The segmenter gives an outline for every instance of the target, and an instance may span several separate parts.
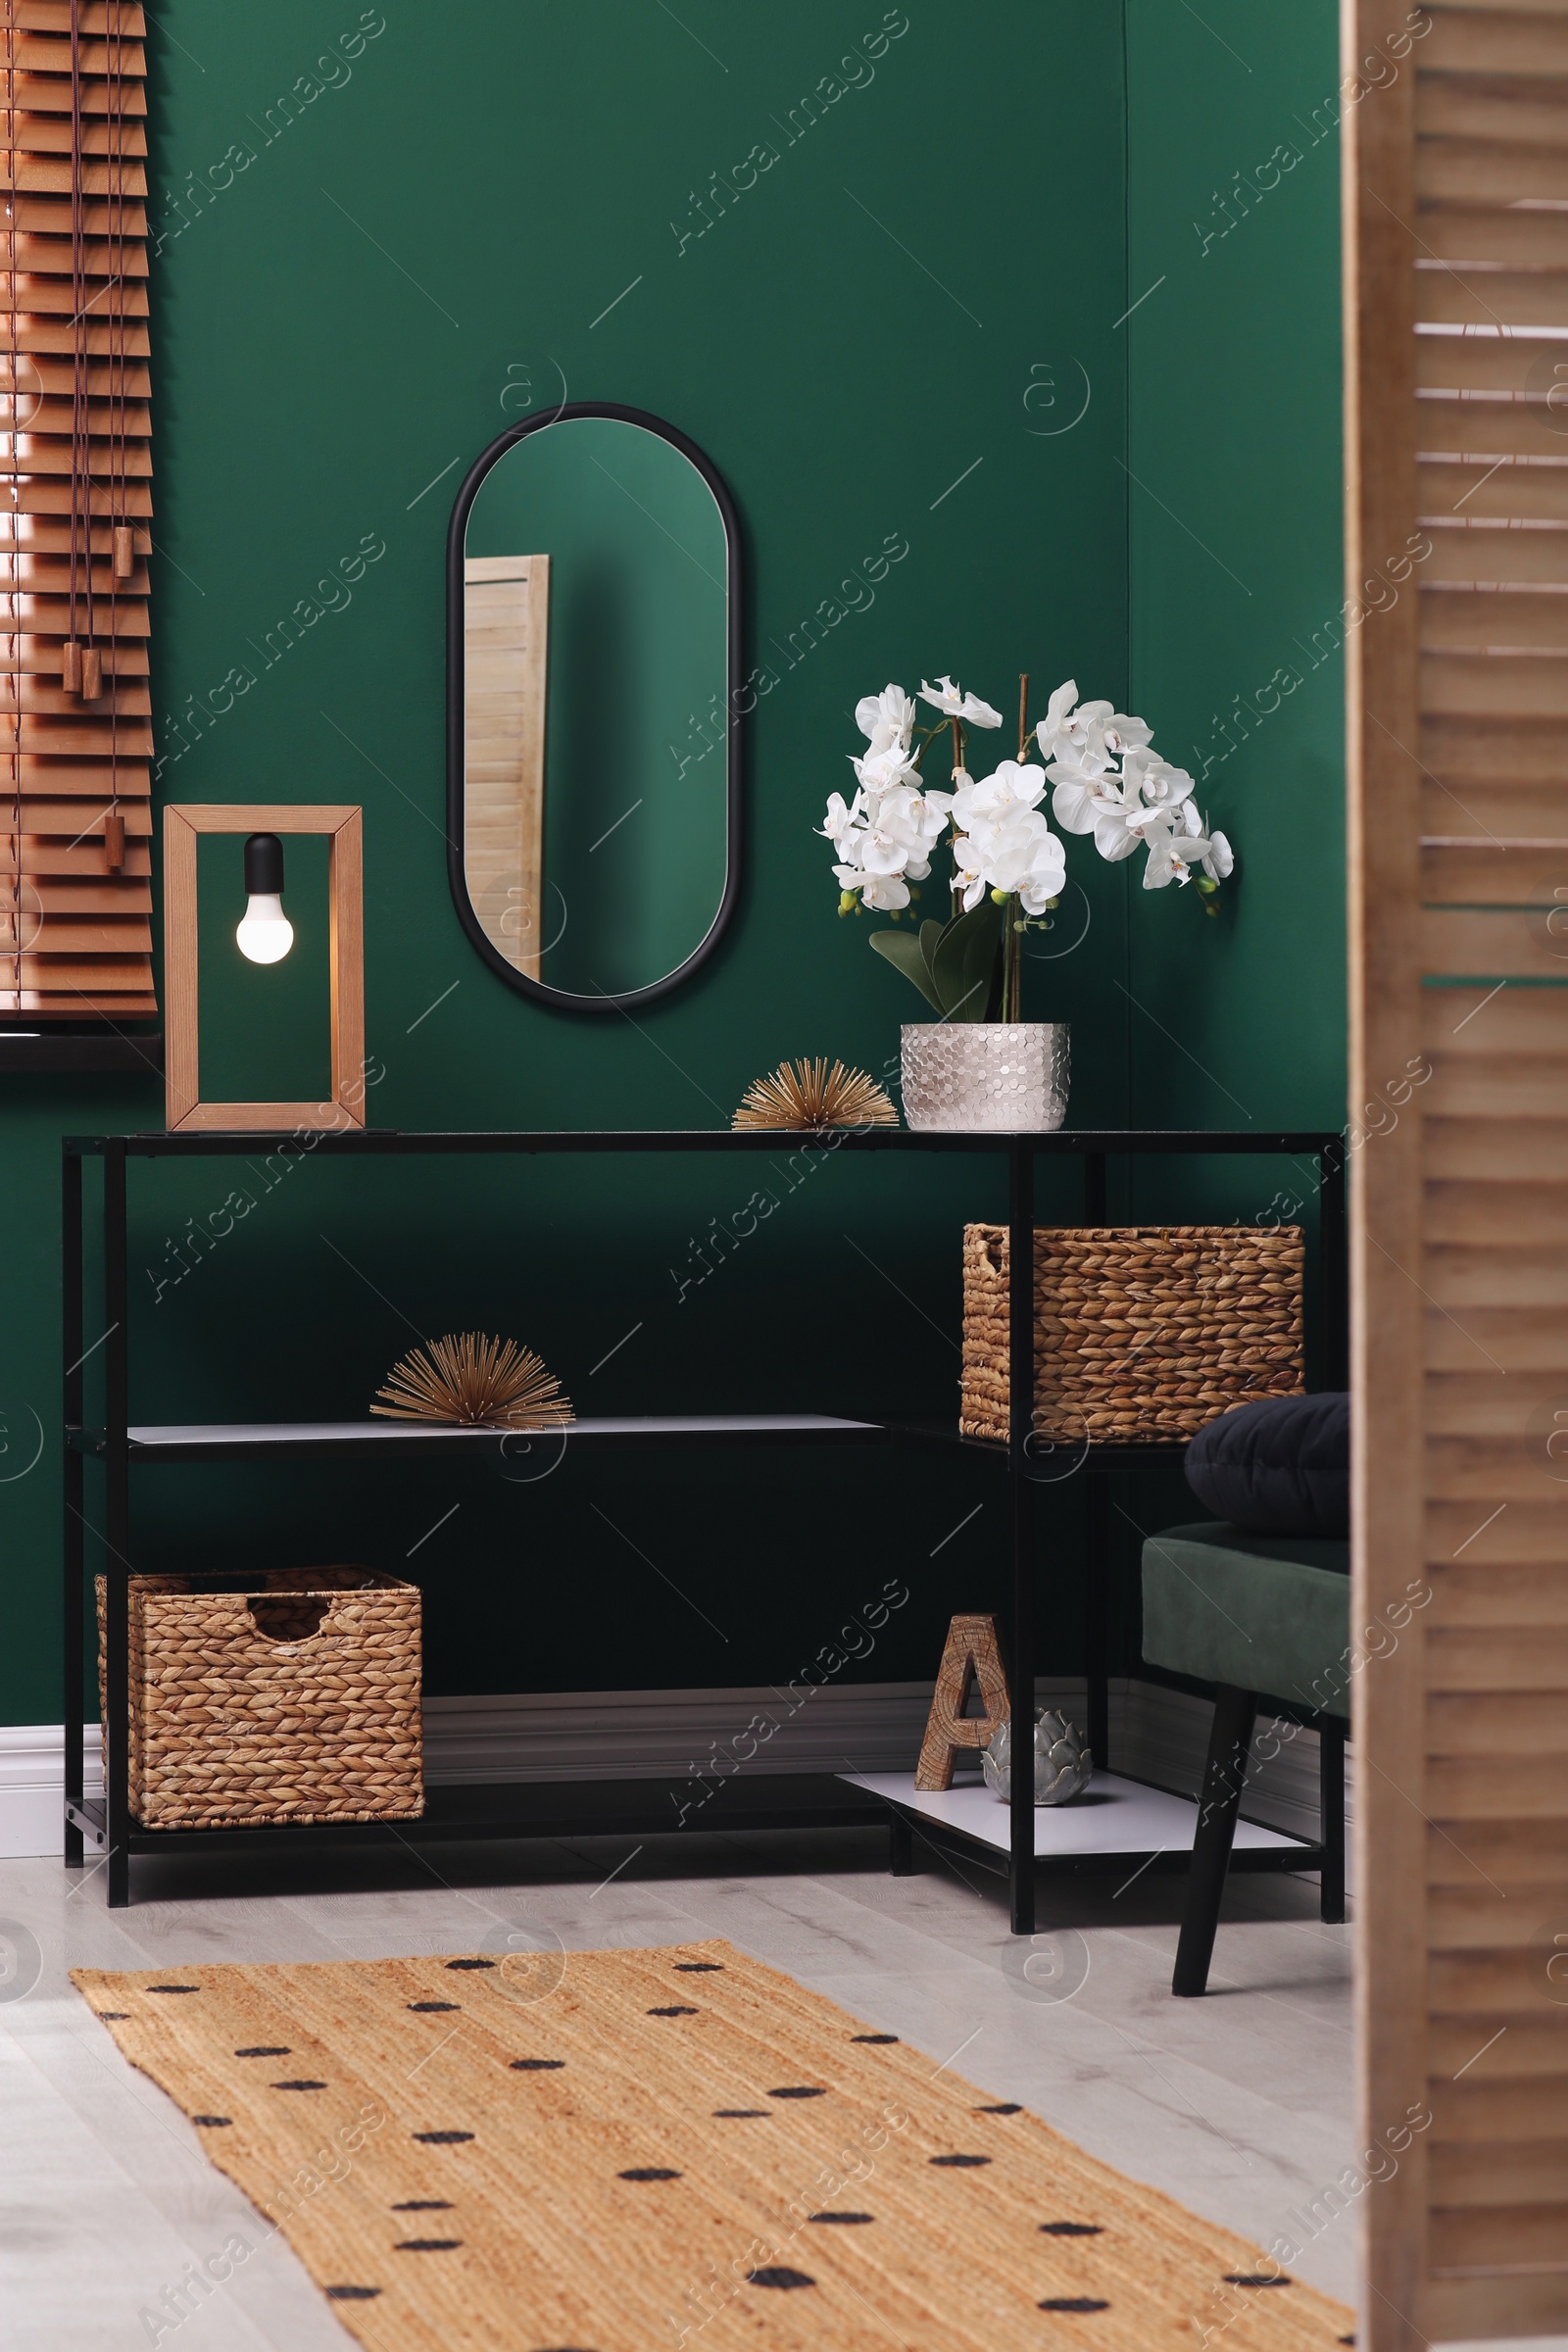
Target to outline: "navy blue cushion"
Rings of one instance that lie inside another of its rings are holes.
[[[1261,1400],[1238,1406],[1204,1427],[1188,1446],[1184,1466],[1189,1486],[1206,1509],[1239,1529],[1275,1536],[1346,1537],[1349,1528],[1349,1396],[1343,1393],[1321,1393]]]

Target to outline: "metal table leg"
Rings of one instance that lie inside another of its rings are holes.
[[[124,1907],[129,1901],[128,1836],[128,1566],[126,1179],[124,1142],[112,1138],[106,1147],[104,1170],[104,1225],[107,1479],[106,1535],[106,1792],[107,1900],[110,1907]]]
[[[1110,1546],[1109,1500],[1105,1478],[1090,1473],[1086,1479],[1085,1659],[1087,1690],[1087,1738],[1097,1769],[1108,1769],[1107,1619]]]
[[[1012,1931],[1019,1936],[1033,1935],[1035,1925],[1034,1790],[1033,1728],[1036,1658],[1034,1615],[1033,1496],[1030,1456],[1034,1429],[1033,1152],[1028,1145],[1015,1142],[1009,1149],[1009,1454],[1011,1560],[1011,1637],[1008,1661],[1012,1714],[1009,1877]]]
[[[64,1858],[67,1868],[81,1868],[84,1858],[83,1833],[68,1809],[74,1804],[79,1809],[84,1794],[83,1615],[83,1459],[68,1441],[63,1460],[63,1692],[65,1823]],[[63,1155],[62,1176],[63,1316],[64,1416],[68,1431],[82,1422],[82,1160],[69,1152]]]

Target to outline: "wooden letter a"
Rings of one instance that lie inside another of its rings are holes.
[[[982,1749],[1010,1709],[1007,1682],[1002,1665],[994,1616],[974,1614],[954,1616],[950,1626],[914,1779],[915,1790],[930,1792],[950,1789],[957,1751]],[[983,1716],[966,1716],[964,1711],[977,1682],[985,1712]]]

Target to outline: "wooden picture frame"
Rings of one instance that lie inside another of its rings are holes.
[[[243,805],[175,805],[164,810],[166,1060],[166,1123],[169,1131],[363,1128],[363,1080],[365,1056],[362,812],[360,806]],[[258,834],[329,836],[329,961],[331,1102],[208,1102],[201,1100],[199,1066],[198,907],[197,841],[202,834]]]

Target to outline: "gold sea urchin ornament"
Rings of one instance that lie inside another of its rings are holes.
[[[778,1128],[816,1130],[835,1127],[898,1126],[898,1114],[883,1088],[862,1071],[835,1060],[830,1071],[825,1056],[815,1061],[784,1062],[770,1075],[753,1082],[731,1121],[734,1129]]]
[[[371,1414],[445,1423],[523,1429],[562,1426],[575,1418],[569,1402],[537,1354],[514,1344],[473,1332],[437,1339],[401,1359],[389,1374],[389,1385],[376,1393],[387,1402],[371,1404]]]

